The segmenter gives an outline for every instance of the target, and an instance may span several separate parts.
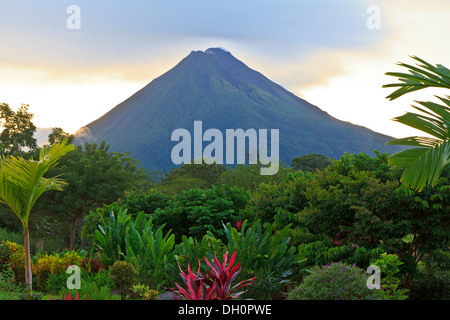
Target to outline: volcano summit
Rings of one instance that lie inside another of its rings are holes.
[[[205,127],[214,128],[223,132],[229,129],[279,129],[279,156],[282,163],[290,164],[293,158],[312,153],[318,153],[333,158],[338,158],[346,152],[372,154],[373,150],[392,153],[399,149],[395,146],[386,146],[385,142],[393,138],[372,131],[366,128],[336,119],[317,107],[298,97],[238,60],[227,50],[220,48],[211,48],[205,51],[193,51],[173,68],[153,81],[98,119],[82,128],[76,134],[76,143],[105,141],[111,146],[111,150],[119,152],[129,152],[132,157],[137,159],[149,170],[153,169],[168,170],[176,166],[171,160],[171,153],[175,144],[171,139],[171,133],[181,127],[193,132],[194,122],[201,121]]]

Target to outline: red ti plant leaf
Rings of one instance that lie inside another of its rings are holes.
[[[243,223],[240,219],[239,221],[236,221],[236,230],[239,232],[241,232],[241,230]]]
[[[190,264],[188,264],[188,270],[187,274],[182,270],[179,264],[178,265],[181,272],[180,275],[187,288],[185,289],[181,287],[177,282],[175,284],[179,290],[171,289],[171,290],[189,300],[209,300],[214,299],[215,289],[216,291],[216,285],[210,286],[206,284],[205,277],[200,271],[201,264],[199,260],[199,266],[195,275],[190,268]],[[179,297],[173,296],[175,299],[179,300]]]
[[[233,266],[235,259],[236,254],[234,251],[229,262],[227,267],[228,253],[227,251],[224,255],[223,263],[222,265],[215,255],[214,260],[212,265],[205,257],[205,261],[210,268],[207,272],[208,279],[207,282],[209,284],[213,283],[217,285],[216,294],[216,299],[223,300],[236,299],[246,291],[235,292],[240,288],[253,284],[256,278],[256,277],[246,280],[242,281],[234,286],[231,286],[233,282],[242,270],[239,263]]]
[[[235,292],[239,289],[254,283],[256,277],[242,281],[232,287],[233,282],[242,270],[239,263],[234,265],[236,253],[234,251],[228,263],[228,252],[225,252],[222,264],[215,255],[212,264],[205,256],[205,261],[209,268],[210,268],[205,275],[200,272],[200,262],[196,273],[194,274],[190,268],[190,264],[188,264],[188,273],[184,273],[179,264],[178,265],[181,272],[180,275],[186,285],[186,289],[182,287],[176,282],[177,290],[173,288],[171,290],[188,300],[212,300],[210,299],[225,300],[236,299],[246,291]],[[177,300],[180,298],[176,296],[172,296]]]

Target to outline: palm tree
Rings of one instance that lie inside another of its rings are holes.
[[[395,167],[404,168],[401,181],[412,188],[419,191],[429,185],[434,186],[438,181],[445,166],[449,163],[450,151],[450,96],[443,97],[435,96],[444,104],[432,102],[414,101],[421,106],[412,106],[422,114],[409,112],[392,120],[394,120],[426,133],[429,136],[416,136],[392,140],[387,143],[391,145],[402,145],[414,147],[395,153],[389,157],[389,164]],[[395,87],[400,87],[386,98],[392,100],[408,93],[430,87],[450,89],[450,70],[439,64],[435,66],[415,56],[410,57],[419,62],[414,66],[402,63],[397,64],[408,69],[409,73],[388,72],[386,75],[397,77],[400,83],[387,84],[382,88]]]
[[[58,143],[54,144],[49,148],[45,147],[40,150],[39,161],[32,160],[26,160],[21,157],[10,156],[6,158],[3,156],[0,157],[0,203],[4,203],[8,205],[21,222],[24,232],[25,270],[25,274],[27,298],[31,300],[32,280],[30,256],[29,231],[29,226],[28,224],[30,212],[37,200],[45,191],[52,190],[61,190],[66,183],[57,177],[51,178],[43,178],[44,174],[52,167],[56,165],[59,158],[68,152],[74,149],[74,145],[67,145],[67,138]]]

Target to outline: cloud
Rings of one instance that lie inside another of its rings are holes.
[[[154,63],[163,64],[185,55],[191,50],[206,49],[198,47],[210,39],[228,42],[267,57],[290,60],[295,57],[307,55],[311,51],[333,48],[347,48],[367,45],[367,38],[363,38],[366,15],[366,1],[337,2],[333,0],[299,1],[286,0],[276,1],[254,0],[240,1],[236,0],[222,1],[197,0],[189,1],[136,1],[126,4],[122,1],[93,1],[79,0],[78,5],[81,9],[81,30],[68,30],[65,25],[67,3],[34,2],[30,0],[5,4],[1,7],[5,19],[0,19],[0,37],[9,48],[0,52],[0,67],[12,67],[20,69],[45,70],[50,78],[76,76],[83,74],[104,74],[109,77],[114,75],[128,79],[140,80],[143,76],[134,71],[138,69],[148,73]]]
[[[64,1],[22,1],[0,2],[0,38],[2,42],[0,53],[0,97],[18,99],[34,108],[43,126],[59,126],[71,132],[100,116],[155,78],[167,71],[193,50],[205,50],[209,47],[225,47],[237,58],[294,93],[316,104],[331,114],[339,114],[345,120],[367,125],[390,134],[392,129],[384,126],[394,114],[401,114],[400,104],[383,101],[387,92],[381,90],[381,85],[392,79],[385,79],[383,73],[396,70],[395,61],[409,61],[408,55],[414,54],[432,62],[450,66],[448,55],[450,48],[443,31],[450,29],[448,0],[432,0],[424,2],[419,0],[358,0],[340,1],[330,0],[300,1],[237,0],[219,1],[202,0],[142,1],[125,2],[116,0],[76,1],[81,9],[81,30],[70,31],[66,28],[67,8],[71,3]],[[366,25],[368,5],[380,5],[382,19],[381,30],[369,30]],[[74,124],[61,124],[67,112]],[[408,107],[410,98],[399,101]],[[53,118],[53,123],[44,122]]]

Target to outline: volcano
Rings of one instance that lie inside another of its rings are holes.
[[[175,144],[171,139],[172,132],[182,127],[192,132],[195,121],[201,121],[205,127],[218,129],[224,132],[228,129],[279,129],[279,157],[283,163],[290,164],[292,159],[310,153],[316,153],[337,159],[346,152],[356,154],[362,152],[372,155],[374,150],[391,153],[398,151],[398,146],[386,146],[385,142],[393,138],[354,124],[337,119],[315,106],[300,98],[246,65],[223,48],[211,48],[205,51],[193,51],[173,68],[150,83],[101,117],[76,132],[76,144],[106,141],[114,152],[129,152],[132,157],[139,160],[147,170],[157,169],[167,171],[177,166],[171,161],[171,151]]]

